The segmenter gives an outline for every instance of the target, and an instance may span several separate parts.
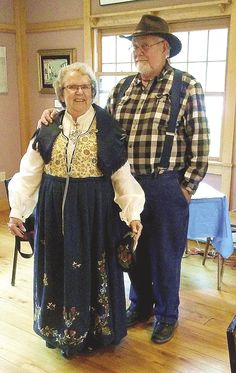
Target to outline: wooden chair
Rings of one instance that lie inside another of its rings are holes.
[[[232,320],[230,324],[227,329],[227,337],[228,347],[229,357],[230,363],[231,373],[235,373],[236,371],[236,315],[235,315]]]
[[[33,256],[34,252],[34,216],[32,213],[26,220],[24,224],[26,231],[23,238],[16,236],[14,237],[15,239],[14,251],[13,262],[12,272],[11,283],[12,286],[15,286],[15,282],[16,272],[18,253],[24,258],[30,258]],[[24,242],[29,242],[31,250],[31,252],[30,253],[26,253],[22,252],[21,247],[21,243]],[[8,185],[11,179],[7,179],[3,182],[5,183],[6,193],[9,201],[8,189]]]
[[[221,286],[223,277],[224,267],[224,258],[218,252],[217,261],[217,290],[221,290]],[[202,264],[203,265],[205,265],[205,261],[206,261],[209,250],[211,243],[211,238],[209,237],[208,236],[205,248],[204,253]],[[235,223],[231,223],[231,228],[232,234],[235,233],[236,233],[236,225]],[[234,248],[235,251],[236,249],[236,241],[233,242]],[[231,219],[232,221],[232,218]]]

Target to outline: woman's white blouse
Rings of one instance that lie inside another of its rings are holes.
[[[14,175],[9,184],[9,197],[11,209],[10,216],[21,219],[23,221],[32,213],[38,199],[38,194],[44,168],[44,162],[38,151],[33,150],[32,146],[33,140],[31,140],[26,153],[23,157],[20,164],[20,171]],[[119,206],[121,208],[120,217],[127,225],[133,220],[140,220],[140,215],[143,209],[145,200],[144,193],[139,184],[131,174],[129,164],[127,161],[123,166],[112,175],[111,178],[115,194],[114,200]],[[87,132],[94,115],[94,110],[92,105],[89,110],[77,119],[77,123],[75,123],[67,111],[63,119],[63,131],[65,136],[69,137],[70,132],[76,124],[82,133]],[[67,162],[70,163],[74,147],[73,141],[69,141],[68,146],[68,153]]]

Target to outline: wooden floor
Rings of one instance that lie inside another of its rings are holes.
[[[155,345],[150,340],[152,325],[151,321],[143,323],[129,329],[128,335],[119,346],[105,348],[91,354],[83,354],[69,361],[64,359],[57,350],[51,350],[46,348],[43,342],[32,330],[32,260],[19,258],[17,270],[16,287],[10,285],[13,245],[14,238],[9,234],[4,223],[7,217],[0,214],[0,373],[40,373],[44,372],[51,373],[73,372],[80,373],[95,373],[99,372],[116,373],[224,373],[230,372],[226,335],[226,329],[236,311],[236,270],[226,265],[221,292],[216,290],[216,262],[212,259],[208,259],[205,267],[201,265],[202,256],[196,255],[190,255],[183,259],[182,272],[180,319],[175,336],[170,342],[162,345]],[[128,279],[126,278],[126,286],[128,290]]]

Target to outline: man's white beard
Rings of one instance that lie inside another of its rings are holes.
[[[136,64],[137,69],[140,74],[143,75],[147,75],[151,73],[152,73],[152,69],[150,65],[147,61],[138,61]]]

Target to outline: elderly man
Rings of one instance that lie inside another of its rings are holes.
[[[107,109],[127,132],[128,155],[132,172],[145,191],[146,203],[142,214],[143,232],[136,251],[136,264],[130,273],[131,284],[130,295],[131,304],[127,311],[127,325],[130,326],[147,319],[154,313],[155,321],[151,338],[154,343],[165,343],[173,337],[178,320],[178,315],[181,262],[186,243],[190,200],[207,171],[209,146],[209,133],[205,111],[204,96],[201,86],[194,77],[185,72],[178,72],[169,65],[168,58],[177,55],[181,49],[181,42],[176,36],[170,33],[167,23],[159,17],[152,15],[144,15],[141,19],[132,35],[127,37],[132,43],[133,54],[138,73],[127,82],[127,78],[121,80],[113,90],[108,100]],[[173,114],[174,110],[178,114],[177,121]],[[175,76],[180,76],[178,84]],[[172,122],[172,128],[168,125]]]
[[[128,136],[128,156],[132,172],[140,183],[145,192],[146,202],[142,217],[144,230],[136,251],[137,265],[130,273],[131,285],[130,298],[131,304],[127,312],[127,321],[128,327],[146,319],[153,313],[156,319],[152,335],[152,341],[156,343],[164,343],[171,339],[177,325],[178,313],[181,261],[187,238],[189,203],[191,195],[195,193],[199,183],[206,173],[209,147],[209,134],[205,112],[204,98],[201,86],[189,73],[183,72],[180,86],[179,113],[174,133],[172,148],[167,153],[164,144],[168,136],[167,128],[170,117],[172,101],[174,69],[168,64],[168,58],[177,55],[181,49],[181,43],[177,37],[169,32],[168,24],[161,18],[151,15],[144,15],[132,35],[127,37],[132,43],[133,54],[138,73],[133,79],[122,98],[118,97],[124,83],[125,78],[117,84],[108,100],[107,109],[119,122],[126,131]]]

